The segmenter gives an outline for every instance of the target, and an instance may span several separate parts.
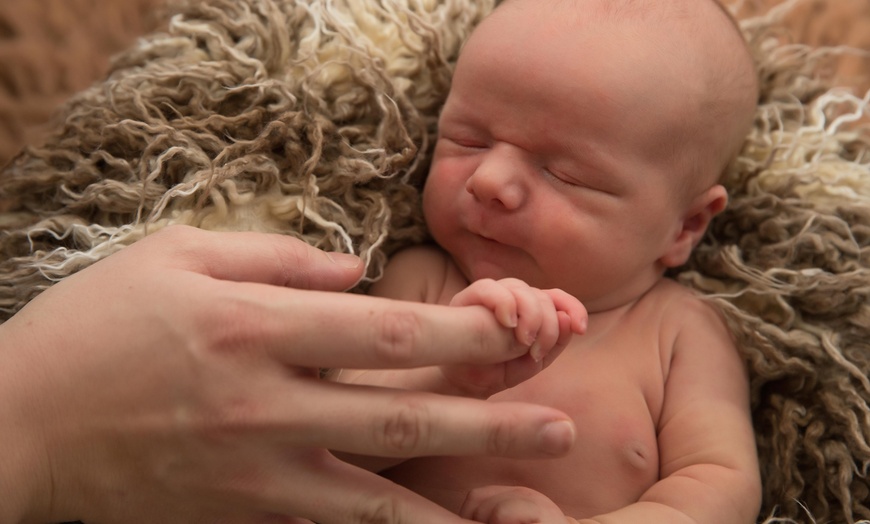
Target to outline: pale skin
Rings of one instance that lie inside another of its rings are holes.
[[[574,429],[570,417],[554,408],[526,403],[495,404],[474,399],[337,384],[318,379],[318,367],[406,368],[439,364],[490,364],[523,356],[527,351],[485,310],[469,314],[457,308],[418,304],[409,307],[386,299],[339,293],[359,280],[364,266],[356,256],[329,255],[288,237],[251,233],[213,233],[178,226],[164,229],[51,287],[0,327],[0,523],[64,522],[212,524],[418,522],[458,524],[465,520],[413,492],[335,458],[327,449],[385,457],[491,454],[540,459],[565,455],[573,444]]]
[[[644,17],[605,16],[606,1],[556,2],[537,10],[533,0],[512,0],[483,22],[463,49],[439,125],[439,138],[424,195],[426,219],[439,247],[416,247],[396,255],[371,293],[397,299],[486,309],[530,351],[524,356],[492,367],[442,366],[406,373],[344,370],[341,381],[457,393],[488,398],[492,403],[531,401],[563,410],[575,420],[577,444],[565,459],[537,462],[492,458],[434,457],[399,462],[370,461],[366,465],[467,519],[494,524],[545,523],[734,523],[755,521],[760,503],[760,479],[750,414],[747,372],[721,316],[699,297],[663,276],[666,269],[682,265],[728,197],[716,178],[750,124],[755,102],[754,71],[731,21],[711,2],[679,2],[680,16],[645,24]],[[745,83],[721,97],[706,94],[719,80],[743,76]],[[657,9],[661,2],[639,2],[644,8]],[[716,131],[705,125],[716,112]]]

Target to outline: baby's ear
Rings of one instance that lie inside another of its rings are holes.
[[[701,240],[712,219],[725,208],[728,198],[726,189],[721,185],[715,185],[697,197],[690,205],[687,212],[682,219],[679,231],[666,253],[660,258],[660,262],[667,268],[677,267],[685,263],[689,258],[693,249]]]

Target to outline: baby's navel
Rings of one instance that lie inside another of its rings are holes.
[[[624,457],[628,465],[633,469],[642,472],[648,471],[651,467],[655,466],[654,461],[654,456],[649,447],[636,440],[632,440],[627,443],[623,449]]]

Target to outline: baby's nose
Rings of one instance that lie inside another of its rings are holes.
[[[511,211],[519,209],[524,203],[526,196],[526,189],[524,184],[522,171],[517,164],[508,159],[492,158],[486,158],[478,167],[466,182],[465,188],[467,192],[474,196],[476,200],[485,205],[493,205]]]

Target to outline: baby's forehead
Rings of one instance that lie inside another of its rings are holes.
[[[507,9],[519,9],[527,14],[544,15],[555,21],[568,22],[581,32],[587,24],[628,24],[641,22],[661,30],[661,34],[671,34],[674,24],[694,28],[699,32],[703,32],[705,24],[726,27],[735,35],[742,39],[738,23],[725,6],[716,0],[504,0],[498,5],[496,12]],[[684,41],[685,46],[692,46],[692,41]],[[530,24],[536,18],[529,16]],[[542,30],[549,30],[547,26],[542,26]]]
[[[660,145],[672,151],[681,143],[692,144],[712,154],[730,148],[754,113],[757,96],[757,76],[747,44],[733,19],[716,0],[507,0],[493,14],[503,20],[485,31],[485,38],[502,42],[499,50],[525,57],[515,76],[518,82],[529,82],[531,76],[547,68],[561,67],[561,76],[543,75],[554,83],[580,82],[585,87],[596,83],[602,97],[616,100],[622,111],[611,113],[611,117],[651,123],[647,129],[663,129]],[[491,59],[494,53],[481,52],[476,65]],[[729,140],[711,137],[714,128]],[[504,36],[510,28],[514,37]]]

